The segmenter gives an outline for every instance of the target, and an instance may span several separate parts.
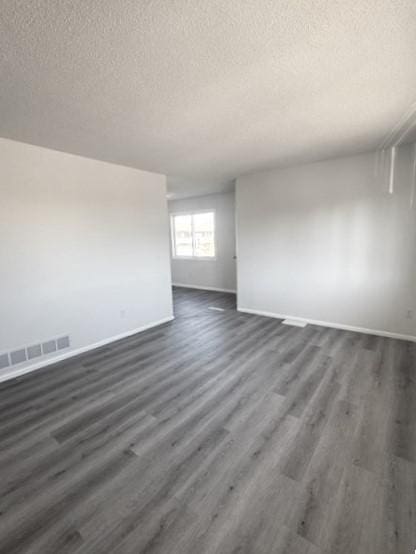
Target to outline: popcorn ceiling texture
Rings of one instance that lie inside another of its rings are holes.
[[[225,183],[242,174],[276,166],[294,164],[375,149],[416,98],[416,2],[412,0],[258,0],[247,2],[239,0],[119,0],[46,0],[0,1],[0,136],[115,163],[168,174],[175,189],[187,181],[209,187],[215,183]]]

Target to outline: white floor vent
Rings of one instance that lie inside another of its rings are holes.
[[[285,320],[281,322],[286,325],[294,326],[303,328],[304,327],[307,325],[307,322],[299,320],[291,319],[285,319]]]

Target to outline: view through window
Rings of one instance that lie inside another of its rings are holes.
[[[215,214],[212,210],[206,212],[183,214],[172,214],[171,219],[173,256],[187,258],[215,258]]]

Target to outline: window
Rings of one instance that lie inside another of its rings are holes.
[[[215,212],[211,211],[183,214],[172,214],[171,219],[172,245],[173,257],[178,258],[204,259],[215,258]]]

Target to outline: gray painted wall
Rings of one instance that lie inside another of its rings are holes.
[[[0,304],[1,319],[0,332],[0,353],[63,335],[70,335],[72,349],[78,349],[172,316],[169,257],[168,221],[165,176],[141,171],[7,140],[0,138],[0,249],[1,271]]]
[[[416,209],[410,207],[412,175],[412,147],[401,147],[398,153],[395,193],[389,196],[385,182],[374,176],[375,154],[367,154],[256,174],[239,178],[236,185],[238,263],[238,302],[240,308],[408,335],[416,336]],[[408,310],[413,310],[413,319],[409,319]]]
[[[215,260],[186,260],[172,259],[172,279],[173,283],[230,290],[236,290],[236,263],[234,259],[235,251],[235,196],[234,192],[193,197],[169,202],[169,212],[171,213],[214,209],[216,213],[216,242],[217,254]]]

